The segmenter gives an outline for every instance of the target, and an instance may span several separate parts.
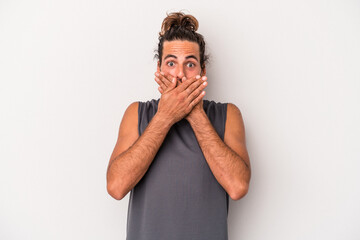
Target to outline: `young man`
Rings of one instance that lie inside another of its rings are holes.
[[[205,94],[204,90],[207,85],[206,68],[205,42],[200,34],[195,32],[199,25],[193,16],[174,12],[164,19],[158,50],[158,66],[155,79],[159,85],[161,99],[144,102],[133,102],[126,110],[120,125],[118,140],[111,156],[107,173],[107,188],[110,195],[119,201],[130,191],[127,233],[127,239],[206,239],[227,240],[227,220],[229,195],[234,201],[240,199],[247,193],[251,174],[249,157],[246,149],[244,125],[240,111],[234,104],[202,100]]]

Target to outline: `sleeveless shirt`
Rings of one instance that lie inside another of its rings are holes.
[[[228,240],[228,235],[227,221],[229,204],[229,197],[227,193],[215,178],[203,154],[190,123],[184,118],[173,125],[170,129],[151,164],[143,177],[131,191],[129,199],[127,223],[127,240]],[[227,108],[227,103],[216,102],[203,99],[203,107],[209,119],[220,138],[224,140],[225,127]],[[141,135],[157,111],[159,100],[154,99],[144,102],[139,101],[138,112],[138,130]]]

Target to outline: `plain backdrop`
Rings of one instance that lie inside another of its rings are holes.
[[[144,101],[161,97],[153,77],[157,67],[154,56],[161,24],[167,12],[182,10],[197,17],[200,24],[198,32],[204,35],[211,60],[207,68],[208,84],[205,98],[221,102],[232,102],[240,108],[245,124],[247,145],[252,167],[252,177],[248,194],[237,202],[230,199],[229,240],[317,240],[360,239],[360,174],[359,125],[360,119],[360,2],[348,0],[323,1],[319,0],[289,1],[285,0],[221,1],[102,1],[68,0],[56,1],[36,0],[30,1],[0,0],[0,108],[1,112],[0,139],[0,239],[8,240],[13,239],[125,239],[128,201],[129,194],[119,202],[106,192],[106,172],[109,159],[116,142],[120,122],[127,106],[134,101]]]

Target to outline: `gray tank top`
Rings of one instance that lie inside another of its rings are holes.
[[[217,181],[210,169],[205,159],[195,135],[187,119],[182,119],[171,127],[148,170],[143,177],[131,191],[129,199],[127,225],[127,240],[228,240],[227,220],[229,201],[229,195]],[[227,108],[227,104],[207,100],[203,100],[204,110],[221,139],[224,140],[224,136]],[[141,135],[157,111],[159,99],[145,102],[139,102],[138,113],[138,125],[139,135]]]

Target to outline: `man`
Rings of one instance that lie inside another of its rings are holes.
[[[201,35],[195,32],[198,28],[197,21],[193,16],[180,13],[172,13],[163,21],[163,30],[160,36],[158,66],[155,79],[159,86],[161,99],[145,102],[135,102],[129,105],[125,112],[120,125],[118,139],[110,159],[107,174],[107,190],[112,197],[118,200],[123,198],[131,191],[128,216],[127,239],[227,239],[227,227],[228,195],[234,200],[242,198],[248,191],[251,170],[249,158],[246,147],[244,125],[240,111],[235,105],[230,103],[224,104],[203,99],[207,82],[204,52],[205,44]]]

